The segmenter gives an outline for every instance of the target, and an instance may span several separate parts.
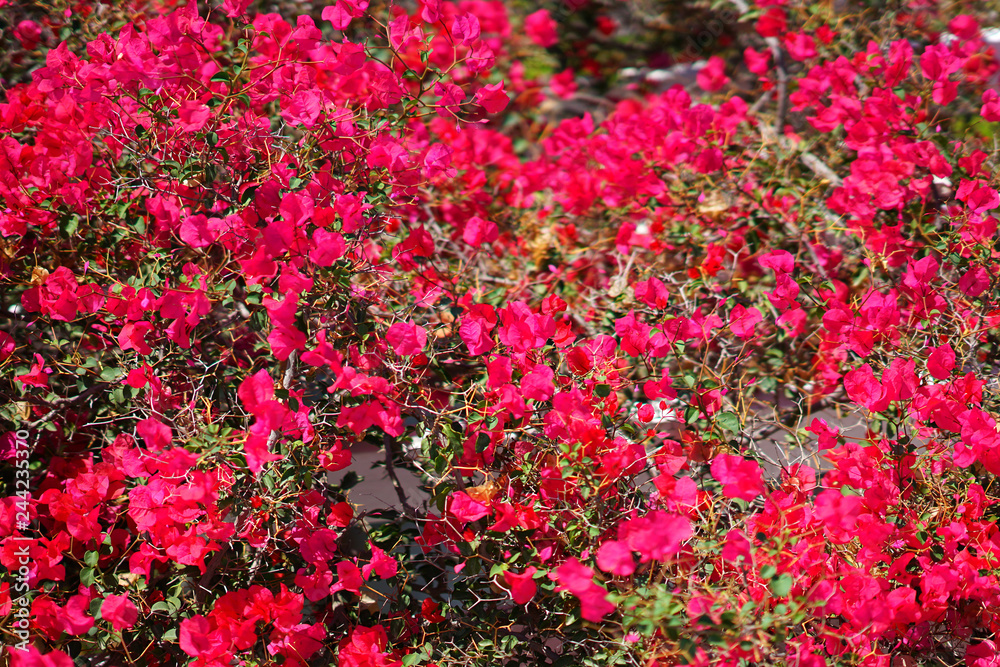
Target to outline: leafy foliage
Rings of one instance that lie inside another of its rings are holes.
[[[13,665],[488,665],[996,664],[999,597],[996,477],[1000,472],[995,371],[997,344],[995,124],[1000,118],[989,7],[968,6],[962,16],[934,3],[631,3],[371,2],[347,0],[273,13],[246,0],[219,3],[5,6],[0,152],[0,355],[3,437],[0,512],[0,628]],[[400,502],[386,509],[354,503],[352,456],[365,446],[377,449]],[[403,468],[419,476],[427,497],[409,496],[398,478]],[[677,32],[695,31],[694,50]]]

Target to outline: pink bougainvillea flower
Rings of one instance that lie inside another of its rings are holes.
[[[237,390],[237,394],[245,409],[250,413],[257,414],[258,410],[274,398],[274,381],[264,368],[243,380]]]
[[[615,333],[621,337],[621,345],[622,351],[631,356],[639,356],[645,353],[649,345],[652,327],[639,320],[634,311],[630,310],[625,316],[618,318],[615,322]]]
[[[745,341],[755,336],[755,325],[763,320],[763,318],[759,310],[755,307],[747,308],[738,304],[733,309],[730,315],[730,329],[739,337]]]
[[[452,36],[462,44],[466,45],[470,45],[480,39],[481,29],[479,20],[473,13],[465,13],[455,17],[451,28]]]
[[[639,554],[642,562],[653,560],[664,562],[680,553],[683,542],[692,536],[692,528],[690,520],[682,515],[661,510],[655,510],[643,516],[631,519],[620,524],[618,528],[618,541],[628,545],[630,550]]]
[[[94,619],[89,615],[90,595],[79,594],[70,597],[59,616],[63,631],[70,635],[77,636],[85,634],[94,626]]]
[[[844,386],[849,398],[857,404],[874,412],[881,412],[887,408],[890,401],[880,381],[876,378],[870,365],[866,363],[860,367],[847,373],[844,378]]]
[[[21,650],[17,649],[13,650],[9,649],[7,653],[10,657],[10,663],[11,667],[74,667],[73,659],[68,655],[62,651],[56,649],[43,655],[33,644],[28,644],[27,650]]]
[[[965,664],[969,667],[997,667],[1000,663],[1000,647],[995,640],[985,639],[975,643],[969,643],[964,656]]]
[[[172,438],[172,431],[170,427],[157,419],[153,418],[148,418],[138,423],[136,429],[139,436],[143,439],[146,446],[150,451],[156,452],[164,450],[171,446]]]
[[[202,615],[195,615],[183,620],[180,625],[179,646],[185,653],[193,657],[213,655],[221,646],[221,638],[210,620]]]
[[[933,377],[939,380],[945,380],[949,378],[956,362],[956,355],[953,348],[946,343],[932,349],[927,361],[927,366],[928,370]]]
[[[441,604],[429,598],[425,598],[421,604],[421,616],[430,623],[439,623],[445,621],[446,617],[440,613],[441,608]]]
[[[760,76],[764,76],[768,72],[770,65],[771,52],[767,50],[760,52],[756,51],[751,47],[747,47],[744,52],[744,61],[751,72]]]
[[[1000,122],[1000,93],[991,88],[984,91],[982,95],[982,103],[981,114],[982,118],[988,122]]]
[[[837,543],[844,543],[854,538],[857,533],[858,520],[863,508],[863,498],[856,496],[847,496],[837,489],[830,489],[822,492],[816,497],[814,515],[826,528],[831,539]]]
[[[348,527],[354,516],[354,511],[350,504],[346,502],[341,502],[333,505],[330,509],[327,519],[327,524],[333,526],[344,528]]]
[[[330,590],[331,594],[343,590],[356,594],[360,594],[361,587],[365,584],[361,569],[354,563],[348,560],[344,560],[337,563],[336,567],[337,575],[337,580]]]
[[[313,262],[320,266],[331,266],[345,255],[347,250],[347,245],[345,239],[340,233],[320,228],[313,233],[313,237],[314,249],[310,252],[309,257]]]
[[[441,143],[436,143],[429,148],[423,160],[424,172],[428,178],[433,178],[437,176],[441,176],[447,178],[451,178],[457,175],[457,171],[452,165],[452,159],[454,152],[451,148]]]
[[[388,579],[394,577],[398,572],[398,562],[383,550],[371,543],[371,555],[370,562],[362,567],[362,574],[366,579],[370,577],[372,572],[383,579]]]
[[[33,287],[25,291],[22,295],[22,305],[28,312],[40,312],[55,319],[69,322],[75,319],[80,307],[80,289],[75,275],[70,269],[64,266],[60,266],[45,277],[44,281],[40,287]]]
[[[440,18],[441,0],[422,0],[421,17],[425,22],[433,24],[437,22]]]
[[[725,544],[721,552],[722,559],[730,563],[737,563],[740,557],[744,558],[746,563],[751,561],[751,544],[746,535],[737,529],[733,529],[728,532],[725,539]]]
[[[434,93],[441,97],[437,103],[441,110],[442,115],[449,114],[457,116],[461,106],[466,101],[466,92],[458,86],[445,82],[437,82],[435,85]]]
[[[398,660],[394,659],[386,652],[388,644],[388,636],[384,628],[380,624],[373,627],[355,626],[348,636],[341,640],[339,648],[338,659],[339,667],[399,667],[402,663]]]
[[[969,296],[974,298],[981,295],[989,287],[990,281],[988,272],[982,267],[973,267],[963,274],[958,283],[959,289]]]
[[[994,189],[979,181],[975,181],[966,179],[962,181],[956,193],[956,198],[967,203],[970,210],[974,213],[983,214],[991,210],[1000,206],[1000,194]]]
[[[152,349],[146,340],[147,335],[153,331],[154,327],[152,323],[147,321],[141,321],[137,322],[129,322],[124,325],[119,333],[118,340],[119,346],[122,351],[133,350],[141,355],[148,355],[152,353]]]
[[[531,41],[540,46],[546,48],[553,46],[558,42],[557,25],[547,9],[540,9],[526,17],[524,23],[525,33]]]
[[[12,356],[16,348],[16,344],[14,338],[8,333],[4,331],[0,331],[0,362],[4,361]]]
[[[48,386],[49,376],[54,370],[45,367],[45,361],[41,355],[35,353],[35,362],[31,367],[27,373],[15,377],[14,380],[21,383],[26,387],[29,386],[44,388]]]
[[[537,591],[537,586],[534,580],[534,574],[538,571],[537,568],[528,566],[522,573],[518,574],[508,570],[504,572],[504,584],[516,604],[525,605],[533,599]]]
[[[484,244],[493,242],[497,240],[499,233],[499,228],[495,223],[485,220],[477,216],[473,216],[468,221],[463,232],[463,240],[470,245],[474,247],[478,247]]]
[[[306,193],[295,192],[285,195],[281,200],[279,211],[283,223],[288,223],[294,228],[301,227],[307,222],[312,219],[315,212],[315,202],[312,196]],[[284,237],[291,231],[284,225],[276,225],[275,230]],[[282,233],[282,229],[287,230]]]
[[[406,51],[411,45],[420,43],[423,38],[423,30],[418,26],[412,26],[410,16],[406,14],[400,14],[396,19],[392,20],[389,24],[388,34],[390,43],[395,50],[400,51]]]
[[[325,108],[325,101],[322,95],[316,91],[308,90],[301,90],[286,98],[282,103],[281,115],[288,123],[294,126],[300,125],[310,128],[315,126]]]
[[[673,386],[668,370],[664,370],[663,375],[661,380],[649,380],[644,383],[643,390],[646,396],[649,400],[664,399],[672,400],[677,398],[677,393]]]
[[[584,565],[577,558],[570,558],[548,576],[559,583],[559,590],[566,590],[579,599],[581,606],[581,616],[586,620],[599,623],[606,615],[612,613],[616,607],[607,598],[607,590],[593,582],[594,573],[592,569]]]
[[[101,607],[101,615],[102,619],[110,622],[115,629],[120,631],[134,626],[138,619],[138,611],[136,607],[129,599],[128,595],[110,595],[105,597]]]
[[[784,38],[784,45],[787,52],[794,60],[803,61],[817,57],[817,52],[815,46],[815,42],[811,36],[798,32],[786,34]]]
[[[552,76],[549,81],[549,86],[553,94],[562,99],[571,99],[578,90],[576,79],[576,74],[573,69],[569,68]]]
[[[555,387],[553,382],[554,376],[554,372],[547,364],[537,364],[532,371],[524,376],[521,381],[521,387],[524,398],[537,401],[546,401],[551,398],[555,391]]]
[[[352,459],[350,451],[338,445],[330,449],[320,452],[320,465],[329,472],[335,472],[349,467]]]
[[[386,334],[386,339],[399,356],[412,356],[421,353],[427,341],[427,333],[424,328],[412,322],[398,322],[390,326]]]
[[[30,51],[35,49],[41,41],[42,30],[42,26],[35,21],[26,19],[19,22],[14,29],[13,35],[20,43],[23,49]]]
[[[487,304],[474,304],[462,318],[459,327],[459,335],[468,348],[471,355],[477,356],[485,353],[495,348],[495,343],[492,337],[492,331],[496,326],[499,320],[493,307]]]
[[[358,436],[372,426],[377,426],[390,435],[397,436],[401,435],[404,430],[399,405],[381,397],[368,401],[356,406],[343,408],[337,422],[337,426],[345,426],[349,428]]]
[[[202,214],[191,216],[183,216],[179,233],[181,240],[193,248],[200,248],[209,246],[219,238],[221,222],[217,219],[210,219]]]
[[[948,24],[948,28],[951,33],[963,40],[972,40],[978,38],[980,27],[978,21],[972,16],[965,14],[954,17]]]
[[[369,5],[368,0],[336,0],[335,3],[326,7],[322,10],[321,19],[331,22],[335,30],[345,30],[353,19],[363,16]]]
[[[237,18],[246,14],[247,9],[253,0],[224,0],[222,7],[228,18]]]
[[[198,132],[204,128],[212,116],[212,112],[206,104],[193,100],[187,100],[179,107],[179,117],[178,126],[182,131],[190,133]]]
[[[597,564],[603,571],[619,576],[630,576],[635,570],[636,566],[632,551],[626,543],[610,539],[602,544],[597,553]]]
[[[710,92],[720,91],[729,81],[729,77],[725,73],[725,62],[721,57],[713,56],[708,61],[706,65],[700,69],[696,77],[698,85],[704,90]]]
[[[771,269],[778,273],[790,273],[794,267],[794,257],[787,251],[778,249],[759,256],[758,261],[761,267]]]
[[[475,97],[475,101],[483,107],[490,114],[498,113],[505,109],[510,99],[505,91],[503,81],[493,84],[485,85],[478,90]]]
[[[909,401],[920,384],[916,374],[916,362],[912,359],[895,358],[891,361],[889,367],[883,372],[882,385],[888,400],[893,401]]]
[[[720,454],[712,460],[711,470],[712,476],[723,485],[723,493],[728,497],[751,501],[764,492],[763,475],[760,466],[757,462],[745,459],[741,456],[728,454]]]
[[[787,30],[787,15],[784,10],[778,7],[771,7],[765,13],[761,15],[756,24],[757,32],[764,37],[776,37]]]
[[[466,493],[462,491],[456,491],[451,494],[447,508],[447,512],[464,523],[475,521],[488,515],[491,512],[487,506],[473,499]]]

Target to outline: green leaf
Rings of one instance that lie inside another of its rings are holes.
[[[61,228],[64,233],[69,236],[73,236],[77,231],[80,221],[80,217],[76,215],[72,215],[61,223]]]
[[[604,384],[595,385],[594,392],[599,398],[604,398],[610,395],[611,389],[610,385]]]
[[[740,421],[737,414],[730,412],[725,412],[718,415],[716,419],[717,422],[720,427],[727,431],[738,432],[740,428]]]
[[[259,186],[254,185],[247,188],[243,192],[240,197],[241,205],[246,206],[250,204],[253,201],[255,193],[258,187]]]
[[[114,367],[109,367],[102,370],[100,374],[101,379],[105,381],[110,382],[114,381],[120,377],[123,373],[122,369]]]
[[[771,580],[769,587],[773,595],[780,597],[786,597],[791,590],[793,583],[792,575],[784,574]]]
[[[103,597],[99,596],[91,600],[89,607],[90,614],[97,620],[100,620],[101,618],[100,610],[102,606],[104,601]]]
[[[96,567],[98,563],[99,557],[99,553],[96,551],[87,551],[84,556],[84,563],[89,567]]]
[[[760,570],[760,575],[762,579],[771,579],[776,575],[777,571],[776,567],[772,565],[766,565]]]
[[[693,423],[697,421],[700,417],[701,413],[700,409],[694,406],[689,406],[691,407],[686,408],[684,414],[685,419],[685,423]]]
[[[268,490],[273,492],[275,489],[275,482],[272,475],[269,473],[262,476],[261,480],[264,485]]]

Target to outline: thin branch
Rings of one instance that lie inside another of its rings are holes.
[[[784,52],[777,37],[769,37],[764,39],[772,53],[778,81],[777,91],[778,107],[774,127],[775,134],[778,138],[783,135],[789,105],[788,92],[788,77],[785,60]]]
[[[393,461],[393,440],[388,434],[384,434],[383,441],[386,471],[391,481],[398,498],[406,514],[411,517],[416,517],[416,510],[409,504],[408,499],[400,481],[396,473]]]
[[[834,187],[839,187],[844,183],[839,175],[818,157],[810,152],[803,152],[800,157],[802,163],[817,175],[826,180]]]
[[[281,387],[286,390],[290,389],[291,383],[295,376],[297,368],[297,350],[292,350],[287,360],[285,371],[282,378]],[[271,431],[268,441],[267,451],[271,451],[276,443],[280,435],[280,430],[276,430]]]
[[[109,387],[109,383],[102,382],[94,385],[77,396],[70,398],[62,398],[47,404],[53,408],[42,417],[25,425],[26,429],[34,429],[52,420],[55,415],[69,407],[85,400],[94,394]]]

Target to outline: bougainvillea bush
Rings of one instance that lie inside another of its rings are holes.
[[[33,3],[1,0],[3,101],[0,105],[0,496],[0,634],[11,666],[126,665],[797,665],[1000,665],[1000,490],[1000,356],[995,133],[1000,122],[995,11],[986,3],[888,2],[541,2],[335,0],[331,5],[185,2]],[[360,475],[387,475],[399,497],[387,508],[351,496]],[[360,450],[380,452],[376,471],[351,466]],[[408,492],[402,474],[418,475],[423,494]]]

